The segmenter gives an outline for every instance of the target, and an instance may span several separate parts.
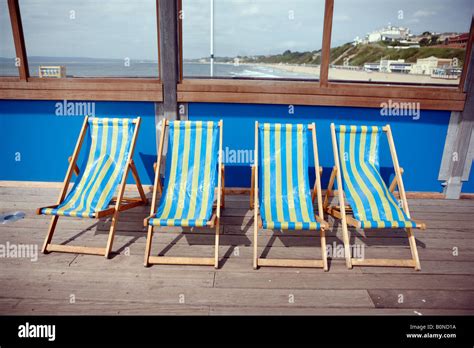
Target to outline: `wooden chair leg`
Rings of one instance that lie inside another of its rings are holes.
[[[253,209],[254,207],[254,193],[255,175],[255,166],[252,166],[251,169],[251,179],[250,196],[250,209]]]
[[[153,226],[149,225],[148,228],[146,245],[145,254],[144,266],[147,267],[149,266],[149,257],[151,252],[151,248],[153,235]]]
[[[420,269],[421,271],[421,266],[419,258],[416,244],[416,240],[413,232],[411,228],[406,228],[407,231],[410,247],[413,260],[415,263],[415,270],[419,271]]]
[[[224,209],[225,207],[225,167],[224,165],[222,166],[221,177],[222,181],[221,188],[221,208]]]
[[[43,254],[47,254],[47,247],[51,242],[57,223],[59,217],[56,215],[54,215],[51,220],[49,229],[43,245],[42,252]]]
[[[320,233],[321,243],[322,254],[323,266],[324,271],[328,271],[327,251],[326,242],[326,237],[325,230],[321,229]]]
[[[336,176],[336,171],[337,171],[336,167],[334,167],[331,173],[330,180],[329,179],[328,187],[326,191],[323,203],[323,209],[325,212],[329,204],[329,198],[332,193],[332,188],[333,190],[334,183]]]
[[[254,227],[253,250],[253,268],[256,269],[258,268],[258,257],[257,253],[258,249],[258,219],[256,207],[255,206],[254,223]]]
[[[111,225],[109,232],[108,240],[105,253],[105,258],[109,258],[113,245],[113,241],[115,233],[116,228],[116,224],[118,220],[119,214],[119,210],[117,209],[114,214],[112,218],[112,222]]]
[[[215,246],[215,269],[218,269],[219,267],[219,244],[220,226],[220,221],[219,217],[216,222]]]
[[[344,245],[344,250],[346,262],[346,265],[348,269],[352,269],[352,264],[351,259],[352,261],[352,255],[350,249],[350,239],[347,224],[342,224],[343,241]]]

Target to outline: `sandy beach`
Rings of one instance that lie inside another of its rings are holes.
[[[367,72],[367,71],[330,68],[329,71],[329,79],[339,81],[349,80],[354,81],[364,81],[369,82],[371,81],[384,82],[429,84],[458,85],[459,83],[459,79],[452,80],[436,78],[426,75],[405,74],[397,73]],[[319,77],[320,67],[316,66],[288,65],[283,64],[253,64],[264,66],[269,68],[307,75],[311,75],[316,78]]]

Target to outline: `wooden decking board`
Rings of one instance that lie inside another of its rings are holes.
[[[281,289],[308,289],[312,288],[327,289],[392,289],[395,287],[401,289],[412,289],[422,290],[426,289],[453,290],[474,290],[474,277],[467,277],[460,275],[444,275],[442,278],[437,275],[403,274],[346,274],[342,278],[340,274],[328,274],[324,273],[316,274],[288,274],[284,277],[281,277],[277,274],[267,274],[236,272],[221,272],[216,274],[216,278],[215,287],[224,288],[258,288],[266,289],[270,288]]]
[[[463,309],[467,309],[474,310],[474,291],[442,290],[432,290],[428,289],[424,290],[399,290],[401,289],[384,290],[378,289],[374,290],[370,289],[369,294],[377,308],[414,308],[423,309],[427,308],[431,309],[436,308]],[[400,294],[404,297],[402,302],[401,299]]]
[[[427,231],[415,231],[422,267],[420,273],[408,268],[358,267],[348,271],[342,258],[330,259],[330,270],[268,267],[252,270],[253,211],[248,210],[249,197],[245,195],[228,195],[221,223],[221,269],[200,266],[156,265],[148,268],[142,267],[146,235],[141,221],[149,212],[149,206],[139,207],[121,214],[113,250],[120,252],[109,260],[96,256],[55,253],[40,255],[37,262],[22,259],[0,258],[0,314],[123,314],[236,315],[254,314],[311,315],[317,314],[420,315],[474,314],[474,199],[457,201],[413,199],[409,201],[413,217],[428,224]],[[0,243],[35,244],[41,247],[51,218],[34,214],[36,208],[54,203],[59,192],[57,188],[26,188],[2,187],[0,182],[0,214],[20,210],[26,213],[25,219],[16,222],[0,225]],[[259,241],[259,252],[263,257],[282,258],[319,258],[321,254],[319,233],[312,231],[285,232],[261,230]],[[159,230],[153,241],[153,255],[163,252],[168,256],[213,256],[214,229],[173,229]],[[375,230],[362,231],[352,229],[352,242],[365,247],[365,257],[409,258],[410,254],[404,230],[381,231]],[[110,222],[88,219],[60,218],[54,241],[104,248]],[[342,245],[342,234],[337,221],[327,233],[327,242]],[[76,294],[76,304],[69,304],[70,294]],[[399,293],[404,295],[404,303],[397,303]],[[458,248],[458,256],[453,256],[453,246]],[[185,294],[185,303],[179,303],[179,297]]]

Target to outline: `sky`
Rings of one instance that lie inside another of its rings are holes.
[[[155,0],[20,0],[27,52],[31,56],[78,57],[148,59],[157,60],[156,11]],[[281,53],[288,49],[294,51],[310,51],[321,49],[324,8],[324,0],[215,0],[214,41],[214,56],[226,56],[272,54]],[[332,47],[354,40],[355,36],[363,37],[369,32],[389,24],[407,27],[416,35],[424,31],[449,32],[468,32],[474,9],[474,0],[335,0],[332,39]],[[183,0],[183,51],[185,59],[205,57],[209,55],[210,45],[210,0]],[[15,56],[6,0],[0,0],[0,56],[11,57]]]

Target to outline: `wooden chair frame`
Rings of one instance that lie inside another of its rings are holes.
[[[112,219],[107,244],[105,248],[63,245],[65,244],[53,244],[51,243],[59,217],[58,215],[52,215],[50,226],[42,248],[42,253],[57,252],[76,253],[83,254],[100,255],[109,258],[112,249],[116,226],[120,212],[142,205],[146,205],[148,201],[144,191],[136,168],[132,158],[141,121],[140,116],[132,122],[136,124],[125,169],[120,183],[118,189],[118,195],[112,199],[110,203],[113,207],[95,213],[93,218],[98,219],[103,217],[112,215]],[[73,174],[79,175],[79,169],[77,165],[77,160],[89,125],[88,124],[89,117],[85,116],[81,131],[72,156],[69,159],[69,165],[60,195],[57,204],[50,206],[37,209],[36,213],[42,216],[41,211],[45,208],[57,208],[64,200],[67,194],[69,185]],[[133,175],[140,197],[141,198],[128,198],[124,197],[126,181],[130,169]]]
[[[165,139],[166,130],[169,125],[169,120],[164,120],[159,144],[157,164],[155,167],[155,176],[150,215],[144,219],[144,226],[148,228],[144,263],[145,267],[155,264],[195,265],[212,265],[217,269],[219,266],[219,246],[220,224],[220,210],[225,207],[224,182],[224,173],[225,169],[222,163],[222,149],[223,127],[223,120],[218,121],[219,131],[219,145],[218,168],[217,199],[217,203],[214,207],[214,211],[210,219],[207,224],[208,227],[215,228],[215,252],[213,258],[201,257],[179,257],[157,256],[150,256],[154,231],[154,226],[148,225],[149,220],[154,217],[156,213],[157,191],[163,192],[160,181],[160,171],[163,147]]]
[[[258,130],[258,121],[255,124],[255,163],[252,167],[252,171],[250,197],[250,208],[254,210],[253,266],[254,270],[261,266],[290,267],[324,268],[324,271],[328,271],[328,266],[326,244],[326,230],[330,225],[324,220],[322,200],[321,181],[321,177],[322,169],[319,165],[318,151],[316,137],[316,128],[314,123],[308,125],[308,129],[312,134],[313,149],[315,169],[315,183],[312,192],[312,203],[317,197],[318,211],[318,215],[315,215],[315,220],[321,224],[320,235],[321,240],[322,260],[296,259],[280,259],[258,258],[258,230],[264,226],[260,215],[258,195]]]
[[[331,127],[331,133],[335,165],[332,171],[324,199],[323,208],[329,215],[341,220],[346,262],[346,266],[350,269],[354,266],[381,266],[404,267],[414,267],[416,271],[421,269],[415,238],[412,228],[405,228],[407,232],[412,258],[410,259],[360,259],[352,258],[350,250],[350,239],[347,225],[357,228],[361,228],[361,223],[350,213],[354,212],[350,206],[345,204],[338,148],[335,126],[332,122]],[[411,219],[402,177],[403,169],[399,164],[391,129],[389,124],[382,128],[387,137],[395,173],[395,176],[389,187],[390,192],[394,192],[395,188],[398,187],[399,195],[402,202],[402,208],[409,219]],[[339,203],[335,206],[329,206],[329,198],[333,193],[334,182],[337,179],[338,186],[337,194]],[[416,228],[424,230],[427,226],[423,223],[416,222]]]

